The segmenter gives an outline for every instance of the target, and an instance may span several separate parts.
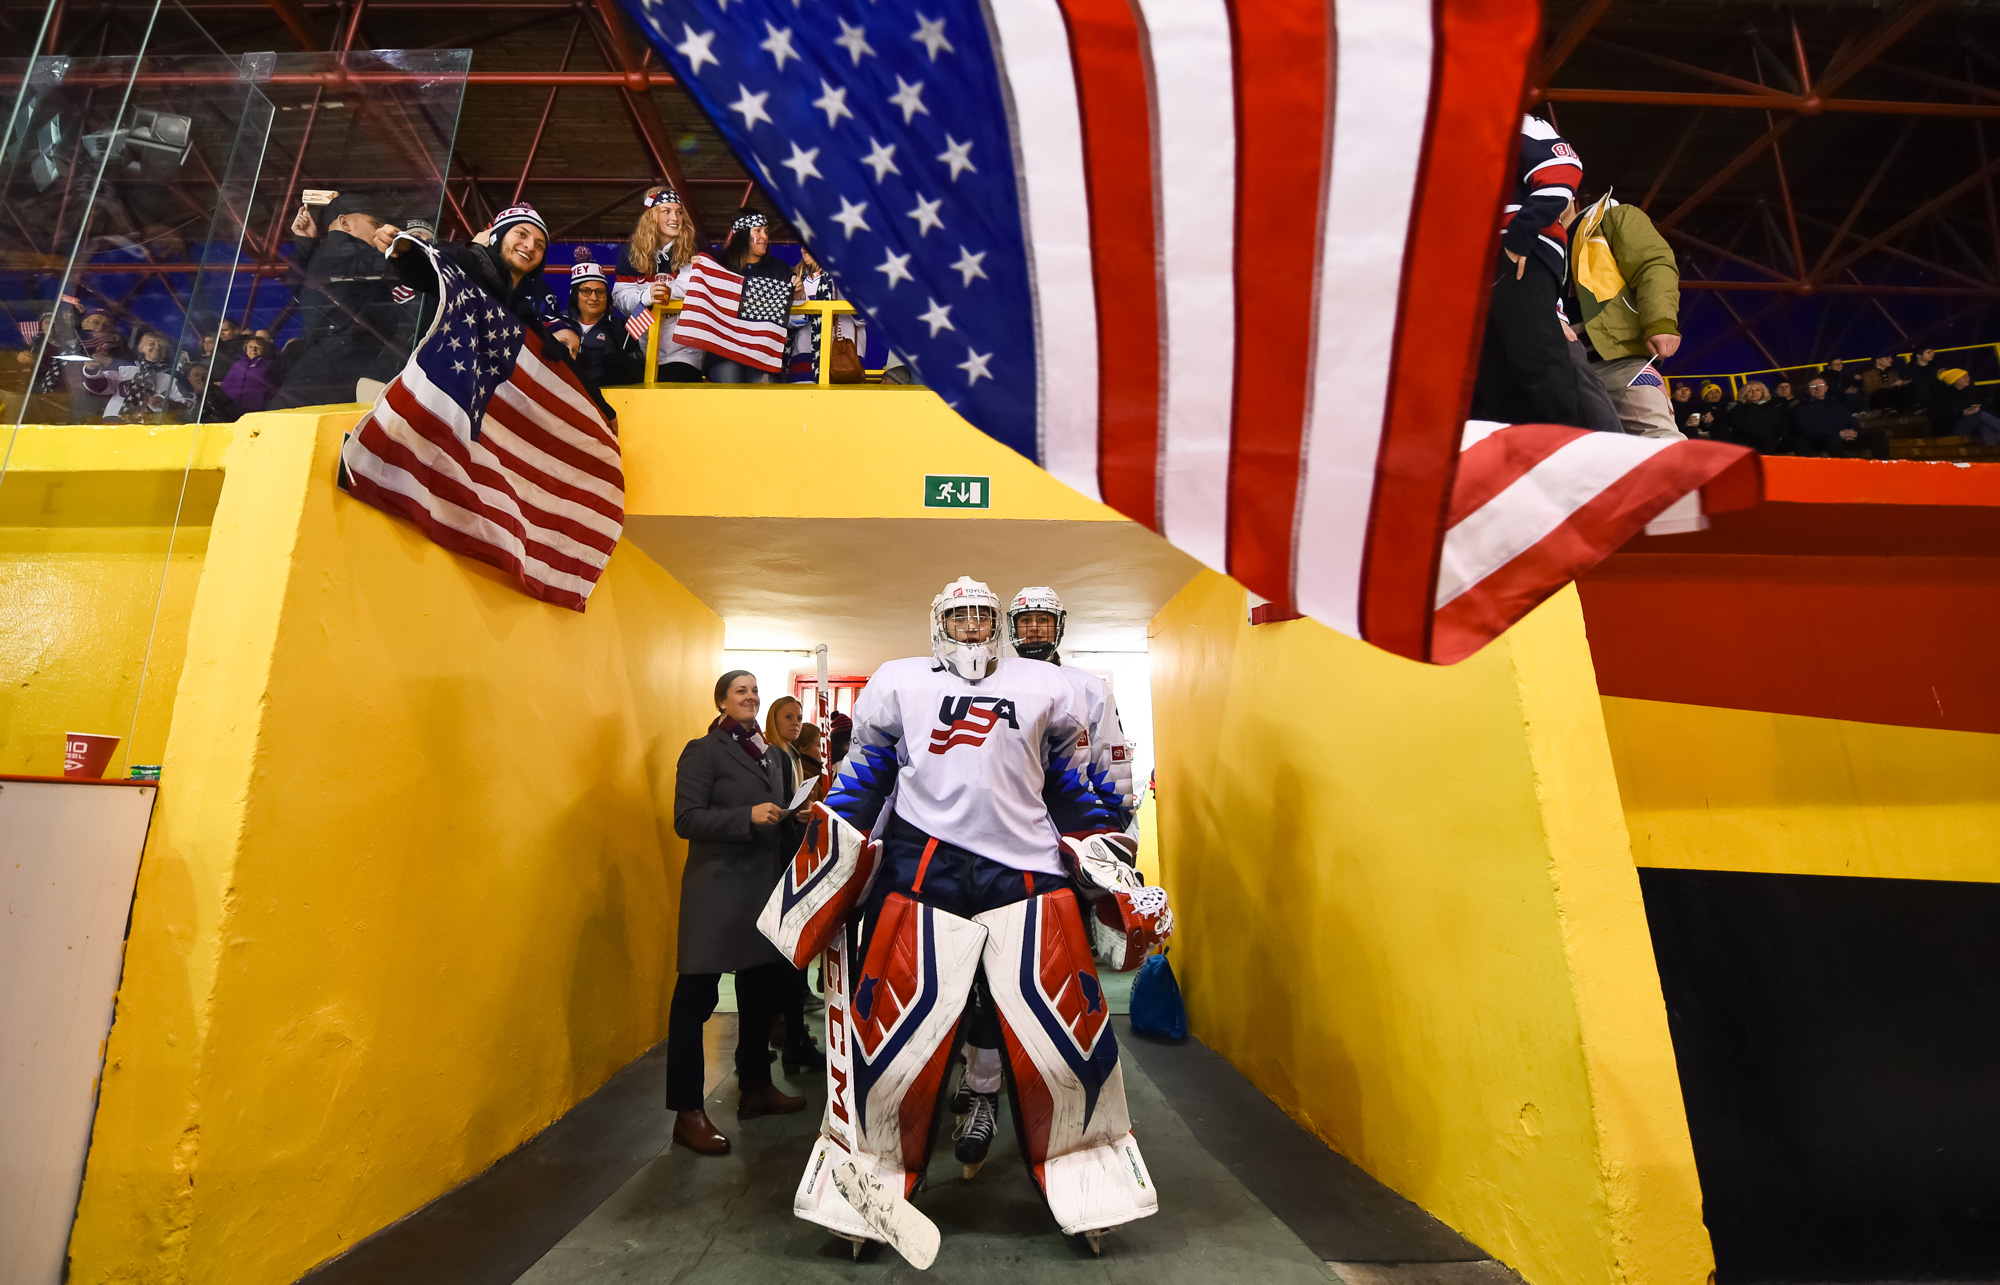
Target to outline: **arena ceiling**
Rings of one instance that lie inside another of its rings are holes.
[[[1542,56],[1526,98],[1552,118],[1585,158],[1586,187],[1643,204],[1675,241],[1692,314],[1711,314],[1692,341],[1785,363],[1860,329],[1899,344],[1984,334],[2000,291],[2000,217],[1993,186],[2000,169],[2000,55],[1994,52],[1996,5],[1989,0],[1842,0],[1800,6],[1702,0],[1548,0]],[[168,0],[152,49],[254,51],[471,48],[472,68],[450,165],[446,223],[482,221],[520,196],[538,205],[558,240],[620,240],[631,231],[643,187],[666,179],[690,195],[700,227],[713,232],[745,200],[784,221],[612,0]],[[49,49],[74,54],[130,52],[150,3],[60,0]],[[0,2],[0,30],[17,50],[32,43],[45,3]]]

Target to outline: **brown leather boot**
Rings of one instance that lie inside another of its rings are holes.
[[[774,1085],[768,1084],[758,1088],[747,1090],[742,1094],[738,1114],[739,1120],[747,1120],[766,1115],[796,1113],[805,1107],[806,1099],[785,1094]]]
[[[713,1156],[729,1154],[732,1148],[730,1140],[710,1121],[703,1109],[677,1112],[673,1132],[673,1143],[700,1155]]]

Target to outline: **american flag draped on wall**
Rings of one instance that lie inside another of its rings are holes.
[[[1404,656],[1446,662],[1464,657],[1696,487],[1709,508],[1755,502],[1756,462],[1735,447],[1463,422],[1539,6],[1530,0],[627,0],[623,0],[632,14],[852,298],[932,387],[976,426],[1268,598]]]
[[[356,498],[415,523],[441,546],[512,572],[526,594],[582,612],[622,532],[624,483],[617,439],[569,366],[545,355],[549,346],[468,276],[422,241],[411,240],[410,251],[430,254],[442,287],[438,315],[413,356],[342,445],[340,484]]]

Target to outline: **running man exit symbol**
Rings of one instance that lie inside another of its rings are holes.
[[[990,508],[990,476],[927,475],[925,481],[924,506],[942,508]]]

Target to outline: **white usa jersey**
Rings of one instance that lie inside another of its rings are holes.
[[[1113,695],[1108,684],[1096,675],[1065,665],[1056,668],[1077,690],[1084,703],[1088,736],[1088,774],[1090,782],[1117,814],[1117,823],[1121,828],[1128,825],[1139,801],[1133,786],[1133,772],[1130,749],[1125,740]]]
[[[1002,658],[993,674],[977,682],[965,681],[928,656],[891,661],[876,671],[855,704],[852,743],[827,798],[827,805],[863,832],[870,831],[891,794],[896,815],[924,832],[1012,868],[1061,875],[1059,833],[1115,827],[1118,820],[1090,776],[1087,711],[1080,690],[1051,665],[1014,658]]]

